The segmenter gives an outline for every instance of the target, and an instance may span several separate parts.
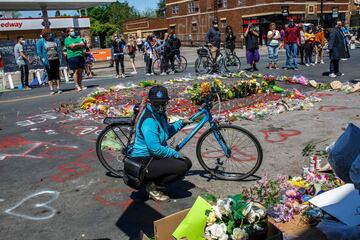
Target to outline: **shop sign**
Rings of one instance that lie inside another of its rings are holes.
[[[332,17],[334,18],[338,18],[339,15],[338,8],[335,8],[335,6],[332,10]]]
[[[0,19],[0,32],[3,31],[9,31],[30,30],[39,30],[44,28],[43,19],[41,18],[30,18],[26,19]],[[50,18],[49,21],[49,25],[54,29],[73,27],[76,28],[89,28],[90,26],[90,22],[89,18]]]
[[[250,25],[248,24],[256,25],[260,24],[260,19],[244,19],[243,22],[244,25]]]

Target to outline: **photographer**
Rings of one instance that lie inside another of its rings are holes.
[[[123,36],[119,37],[118,33],[114,33],[112,37],[112,46],[114,50],[114,58],[116,73],[116,78],[125,78],[124,55],[124,50],[126,46],[126,44],[125,40]],[[121,67],[121,74],[120,76],[119,67],[119,63]]]
[[[280,37],[281,39],[280,33],[277,29],[276,31],[276,24],[271,22],[269,30],[267,34],[268,44],[268,49],[269,63],[268,68],[270,69],[275,68],[273,69],[278,69],[277,65],[278,59],[278,54],[280,43]]]
[[[260,60],[258,40],[259,38],[259,34],[251,23],[250,23],[244,35],[246,40],[246,54],[247,62],[250,66],[250,71],[258,71],[256,64]]]

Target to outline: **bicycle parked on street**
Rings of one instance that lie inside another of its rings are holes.
[[[258,169],[262,163],[263,155],[262,147],[254,135],[248,131],[240,127],[228,124],[220,124],[212,115],[213,100],[212,96],[217,92],[213,91],[206,99],[197,113],[190,118],[191,121],[200,120],[199,122],[183,140],[174,148],[179,151],[204,127],[206,123],[209,123],[210,128],[203,133],[197,141],[196,150],[196,156],[201,166],[209,173],[219,179],[228,180],[240,180],[245,179],[254,174]],[[135,127],[134,125],[137,112],[135,108],[134,115],[130,118],[105,118],[104,123],[108,125],[100,134],[97,139],[96,146],[97,155],[99,160],[104,167],[114,175],[123,177],[123,164],[128,155],[127,150],[134,139]]]
[[[237,73],[240,72],[241,66],[241,62],[240,58],[236,55],[235,51],[231,51],[230,49],[226,48],[221,48],[220,52],[223,57],[224,55],[224,66],[227,72],[233,73]]]
[[[187,60],[184,56],[176,54],[175,53],[174,60],[175,72],[178,73],[184,72],[187,68]],[[153,72],[155,75],[159,75],[161,72],[161,64],[165,61],[164,58],[163,54],[159,54],[156,56],[158,56],[153,63],[152,70],[153,68]]]

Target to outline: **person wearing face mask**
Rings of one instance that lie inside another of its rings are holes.
[[[37,42],[37,54],[41,61],[41,62],[45,69],[48,77],[48,82],[50,90],[50,95],[53,95],[57,93],[61,94],[62,92],[60,88],[60,63],[62,59],[62,53],[61,48],[57,42],[55,41],[54,37],[49,28],[44,28],[41,33],[42,37]],[[56,84],[57,91],[54,90],[53,85],[54,80]]]
[[[77,34],[73,28],[68,28],[67,31],[68,36],[65,40],[64,42],[67,52],[67,59],[70,69],[74,72],[73,76],[75,84],[76,89],[75,91],[79,92],[86,89],[87,88],[82,85],[82,78],[83,70],[85,67],[85,59],[84,55],[85,49],[85,44],[82,38]]]
[[[328,48],[330,52],[330,77],[333,78],[344,75],[344,74],[339,71],[339,63],[341,59],[346,57],[346,41],[345,36],[342,30],[342,21],[338,20],[335,27],[331,30],[329,40],[329,44]]]
[[[139,117],[136,123],[136,133],[135,140],[128,152],[132,160],[136,161],[149,162],[146,175],[144,179],[147,184],[146,189],[150,197],[156,201],[166,201],[170,198],[162,192],[167,185],[183,178],[192,166],[191,162],[187,157],[183,156],[177,151],[167,145],[167,141],[182,129],[186,125],[191,123],[188,119],[181,120],[169,125],[166,112],[166,108],[170,99],[166,88],[162,86],[155,86],[150,89],[148,96],[147,103],[141,111],[140,109]]]
[[[293,68],[294,70],[298,70],[297,59],[297,50],[299,45],[300,47],[301,38],[300,34],[300,30],[297,28],[292,19],[291,19],[285,31],[284,46],[285,44],[286,54],[286,64],[285,69],[287,70],[291,69],[291,56],[293,60]]]
[[[313,33],[312,27],[309,27],[304,35],[305,37],[305,62],[306,64],[304,65],[308,66],[312,65],[312,66],[316,65],[312,62],[313,49],[314,49],[315,36]]]
[[[260,59],[259,50],[259,35],[258,31],[256,31],[252,24],[249,24],[249,25],[244,35],[246,42],[246,56],[247,62],[250,66],[250,71],[258,71],[257,66],[256,68],[256,63],[258,63]]]
[[[206,42],[208,45],[210,49],[211,54],[213,61],[214,65],[216,62],[216,60],[219,53],[221,42],[221,35],[219,30],[218,21],[217,19],[213,20],[213,27],[208,30],[206,37]],[[217,69],[213,69],[213,71],[217,72]]]
[[[32,60],[25,54],[23,46],[24,46],[25,42],[24,36],[18,36],[17,39],[17,43],[14,47],[14,51],[15,59],[16,62],[19,67],[21,74],[21,78],[22,88],[25,90],[31,90],[31,88],[29,88],[29,71],[28,64],[32,64]]]
[[[119,36],[116,32],[112,37],[112,46],[114,50],[114,57],[116,72],[117,75],[115,76],[118,78],[125,78],[125,74],[124,57],[124,53],[126,46],[125,38],[123,36],[119,37]],[[119,63],[121,67],[121,76],[120,74],[119,67]]]
[[[234,33],[233,32],[232,27],[229,25],[228,25],[225,30],[226,31],[225,46],[226,48],[230,50],[232,54],[234,54],[235,46],[236,37]]]

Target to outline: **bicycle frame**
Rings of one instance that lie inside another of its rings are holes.
[[[216,139],[220,145],[225,155],[228,159],[231,155],[231,149],[227,145],[220,132],[218,131],[216,123],[214,120],[210,111],[211,107],[204,107],[199,110],[199,112],[189,118],[192,122],[202,116],[204,117],[200,120],[200,121],[191,132],[191,133],[186,136],[176,147],[176,150],[179,151],[201,130],[207,122],[210,124],[210,128],[212,129]]]

